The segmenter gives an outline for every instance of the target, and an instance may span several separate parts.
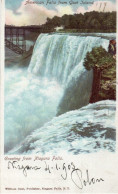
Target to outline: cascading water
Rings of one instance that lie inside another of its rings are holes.
[[[33,56],[28,70],[40,76],[57,79],[56,80],[64,86],[64,93],[62,99],[60,103],[57,111],[57,115],[59,115],[66,112],[70,110],[74,110],[88,104],[90,98],[92,85],[93,77],[92,71],[86,71],[86,70],[83,65],[83,62],[87,52],[92,50],[92,48],[96,46],[96,47],[101,45],[107,50],[109,42],[108,40],[100,38],[101,37],[82,36],[84,37],[80,36],[58,35],[57,34],[51,35],[46,34],[39,36],[39,37],[36,43],[34,50]]]
[[[7,152],[25,139],[26,136],[38,128],[38,132],[40,131],[40,127],[50,120],[56,115],[57,107],[62,96],[64,92],[65,88],[72,84],[79,84],[78,94],[78,98],[83,99],[79,101],[80,107],[85,105],[89,103],[90,96],[92,84],[92,72],[87,72],[83,66],[83,61],[85,56],[87,52],[92,50],[93,47],[102,45],[106,50],[108,46],[108,40],[97,37],[91,37],[64,35],[54,34],[50,35],[46,34],[41,34],[36,42],[31,61],[28,68],[28,73],[25,68],[6,68],[5,95],[5,152]],[[50,128],[50,132],[48,129],[48,138],[52,132]],[[44,136],[47,136],[46,132],[47,131],[43,130]],[[43,138],[42,134],[39,138]],[[40,141],[38,146],[41,146]],[[55,130],[56,133],[56,127]],[[27,150],[28,153],[28,147]]]
[[[79,74],[81,74],[81,72],[84,69],[82,61],[83,61],[85,56],[87,52],[92,50],[93,47],[102,45],[106,50],[108,47],[109,41],[101,38],[99,37],[85,37],[79,36],[59,35],[55,34],[53,35],[43,34],[41,35],[40,35],[36,42],[32,58],[29,66],[28,71],[38,75],[41,76],[48,78],[53,78],[52,77],[56,79],[61,83],[65,85],[68,81],[68,79],[72,79],[69,77],[72,76],[74,70]],[[76,71],[75,69],[76,66]]]

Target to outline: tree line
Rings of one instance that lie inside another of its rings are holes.
[[[51,29],[55,29],[53,28],[63,26],[64,30],[75,29],[78,31],[83,31],[85,32],[87,30],[98,32],[98,31],[109,32],[116,32],[116,12],[98,12],[95,11],[91,12],[87,12],[84,14],[64,15],[61,17],[55,16],[51,19],[49,18],[48,17],[46,22],[43,26],[42,24],[42,28],[47,29],[45,28]]]

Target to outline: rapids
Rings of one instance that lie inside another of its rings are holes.
[[[89,153],[96,152],[102,150],[115,151],[116,130],[115,129],[115,102],[107,100],[106,101],[96,102],[98,103],[91,104],[78,110],[68,112],[58,117],[53,118],[50,122],[47,123],[42,127],[36,130],[23,141],[21,145],[15,149],[9,153],[22,154],[46,154],[50,153],[55,154],[69,153],[72,154]]]

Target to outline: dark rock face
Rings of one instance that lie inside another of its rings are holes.
[[[100,71],[96,69],[94,69],[93,74],[94,74],[93,77],[94,77],[93,79],[92,92],[90,100],[90,104],[91,103],[103,100],[108,100],[106,99],[112,100],[116,100],[116,68],[115,64],[113,65],[112,66],[108,68],[103,70],[104,71]]]
[[[93,69],[93,77],[92,92],[90,100],[90,103],[108,99],[111,100],[115,100],[116,98],[116,61],[115,56],[113,56],[102,47],[96,47],[92,49],[92,51],[87,53],[84,63],[85,68],[89,71],[91,69]]]

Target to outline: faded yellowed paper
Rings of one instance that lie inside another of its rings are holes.
[[[1,164],[0,191],[2,194],[7,193],[85,193],[118,193],[118,170],[117,139],[117,83],[116,79],[117,53],[117,25],[116,12],[117,2],[114,0],[105,1],[57,0],[39,0],[35,1],[25,0],[7,0],[1,2],[1,32],[0,55],[1,59],[0,70],[0,103],[1,113],[0,117],[1,135]]]

